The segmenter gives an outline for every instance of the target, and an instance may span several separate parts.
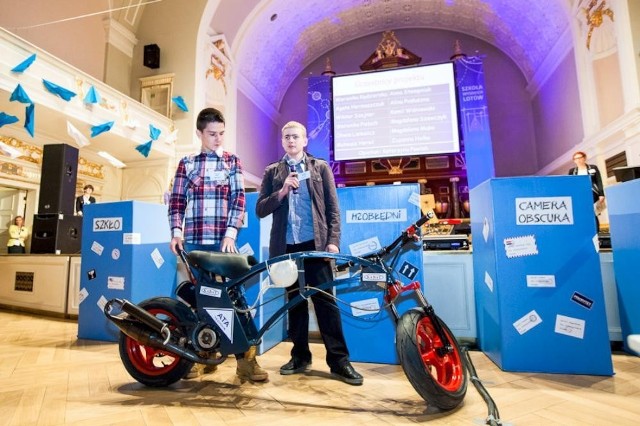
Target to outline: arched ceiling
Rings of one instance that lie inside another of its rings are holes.
[[[469,35],[490,43],[505,53],[518,65],[529,83],[558,43],[570,44],[569,13],[571,0],[545,0],[541,1],[519,0],[313,0],[298,1],[285,0],[263,0],[258,3],[240,25],[237,34],[230,40],[239,72],[277,110],[288,87],[304,68],[329,50],[360,37],[388,30],[411,28],[425,28],[444,29]],[[226,17],[216,15],[214,20],[219,22]]]

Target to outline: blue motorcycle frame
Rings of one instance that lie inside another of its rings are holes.
[[[329,292],[344,280],[330,281],[314,287],[306,287],[304,277],[304,261],[310,259],[326,259],[335,262],[336,270],[349,270],[352,276],[360,277],[361,286],[368,289],[374,288],[384,291],[384,302],[396,324],[396,348],[401,366],[413,387],[428,404],[442,410],[449,410],[458,406],[465,396],[468,382],[468,374],[456,340],[447,325],[438,317],[422,292],[419,280],[404,286],[396,277],[394,266],[403,247],[419,239],[419,229],[430,217],[424,216],[405,230],[395,241],[373,254],[361,257],[337,253],[311,251],[282,255],[258,264],[252,256],[196,251],[179,253],[190,279],[180,284],[176,290],[177,298],[160,297],[148,299],[136,305],[124,299],[112,299],[104,307],[105,316],[120,329],[119,350],[124,366],[133,378],[148,386],[167,386],[183,378],[195,363],[213,365],[222,363],[228,355],[245,352],[252,346],[259,344],[263,335],[292,308],[318,291]],[[295,261],[297,266],[299,294],[291,299],[267,319],[261,328],[257,328],[245,299],[243,285],[268,270],[271,265],[286,260]],[[399,295],[409,291],[416,296],[419,306],[399,315],[395,303]]]

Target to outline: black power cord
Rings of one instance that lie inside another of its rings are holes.
[[[491,426],[498,426],[502,424],[499,414],[497,406],[492,398],[478,377],[470,356],[468,352],[469,348],[463,345],[460,348],[472,383],[487,405],[488,415],[484,423]]]

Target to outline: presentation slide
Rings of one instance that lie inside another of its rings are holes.
[[[449,153],[459,152],[459,139],[455,82],[453,63],[438,64],[394,69],[332,77],[334,160],[338,161]]]

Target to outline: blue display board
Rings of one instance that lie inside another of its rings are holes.
[[[637,269],[640,258],[640,239],[638,235],[640,223],[640,178],[608,187],[605,191],[608,207],[610,230],[613,253],[613,264],[618,294],[618,302],[624,349],[639,356],[640,352],[629,347],[629,336],[635,336],[636,339],[640,338],[640,289]]]
[[[412,223],[416,222],[421,216],[419,196],[419,185],[414,184],[338,188],[342,229],[340,250],[344,253],[359,256],[369,254],[391,243],[397,237]],[[343,283],[335,288],[342,314],[343,327],[352,361],[394,364],[399,363],[395,347],[395,324],[388,310],[384,308],[383,289],[377,288],[362,288],[359,279],[345,275]],[[419,242],[407,247],[396,264],[399,279],[405,284],[422,279],[422,247]],[[397,307],[400,314],[417,305],[416,300],[408,294],[400,296]]]
[[[613,369],[608,334],[593,207],[588,176],[553,176],[491,179],[471,190],[471,213],[478,340],[481,349],[503,370],[514,371],[577,374],[612,375]]]
[[[148,298],[158,296],[172,296],[175,289],[176,258],[169,249],[170,236],[166,206],[135,201],[118,202],[91,204],[84,207],[81,260],[80,301],[78,323],[78,337],[97,340],[114,341],[118,340],[119,330],[104,316],[103,309],[106,302],[114,298],[124,298],[136,303]]]
[[[240,230],[236,244],[240,253],[254,256],[260,263],[269,259],[269,238],[272,220],[271,215],[262,219],[258,218],[255,212],[259,193],[246,193],[246,208],[245,225]],[[285,289],[268,287],[269,282],[268,273],[264,273],[245,283],[245,296],[249,305],[257,307],[252,311],[254,320],[258,329],[285,303]],[[264,353],[282,341],[286,338],[286,316],[271,327],[263,336],[262,341],[258,349],[258,353]],[[269,288],[261,293],[260,289],[264,287]]]

